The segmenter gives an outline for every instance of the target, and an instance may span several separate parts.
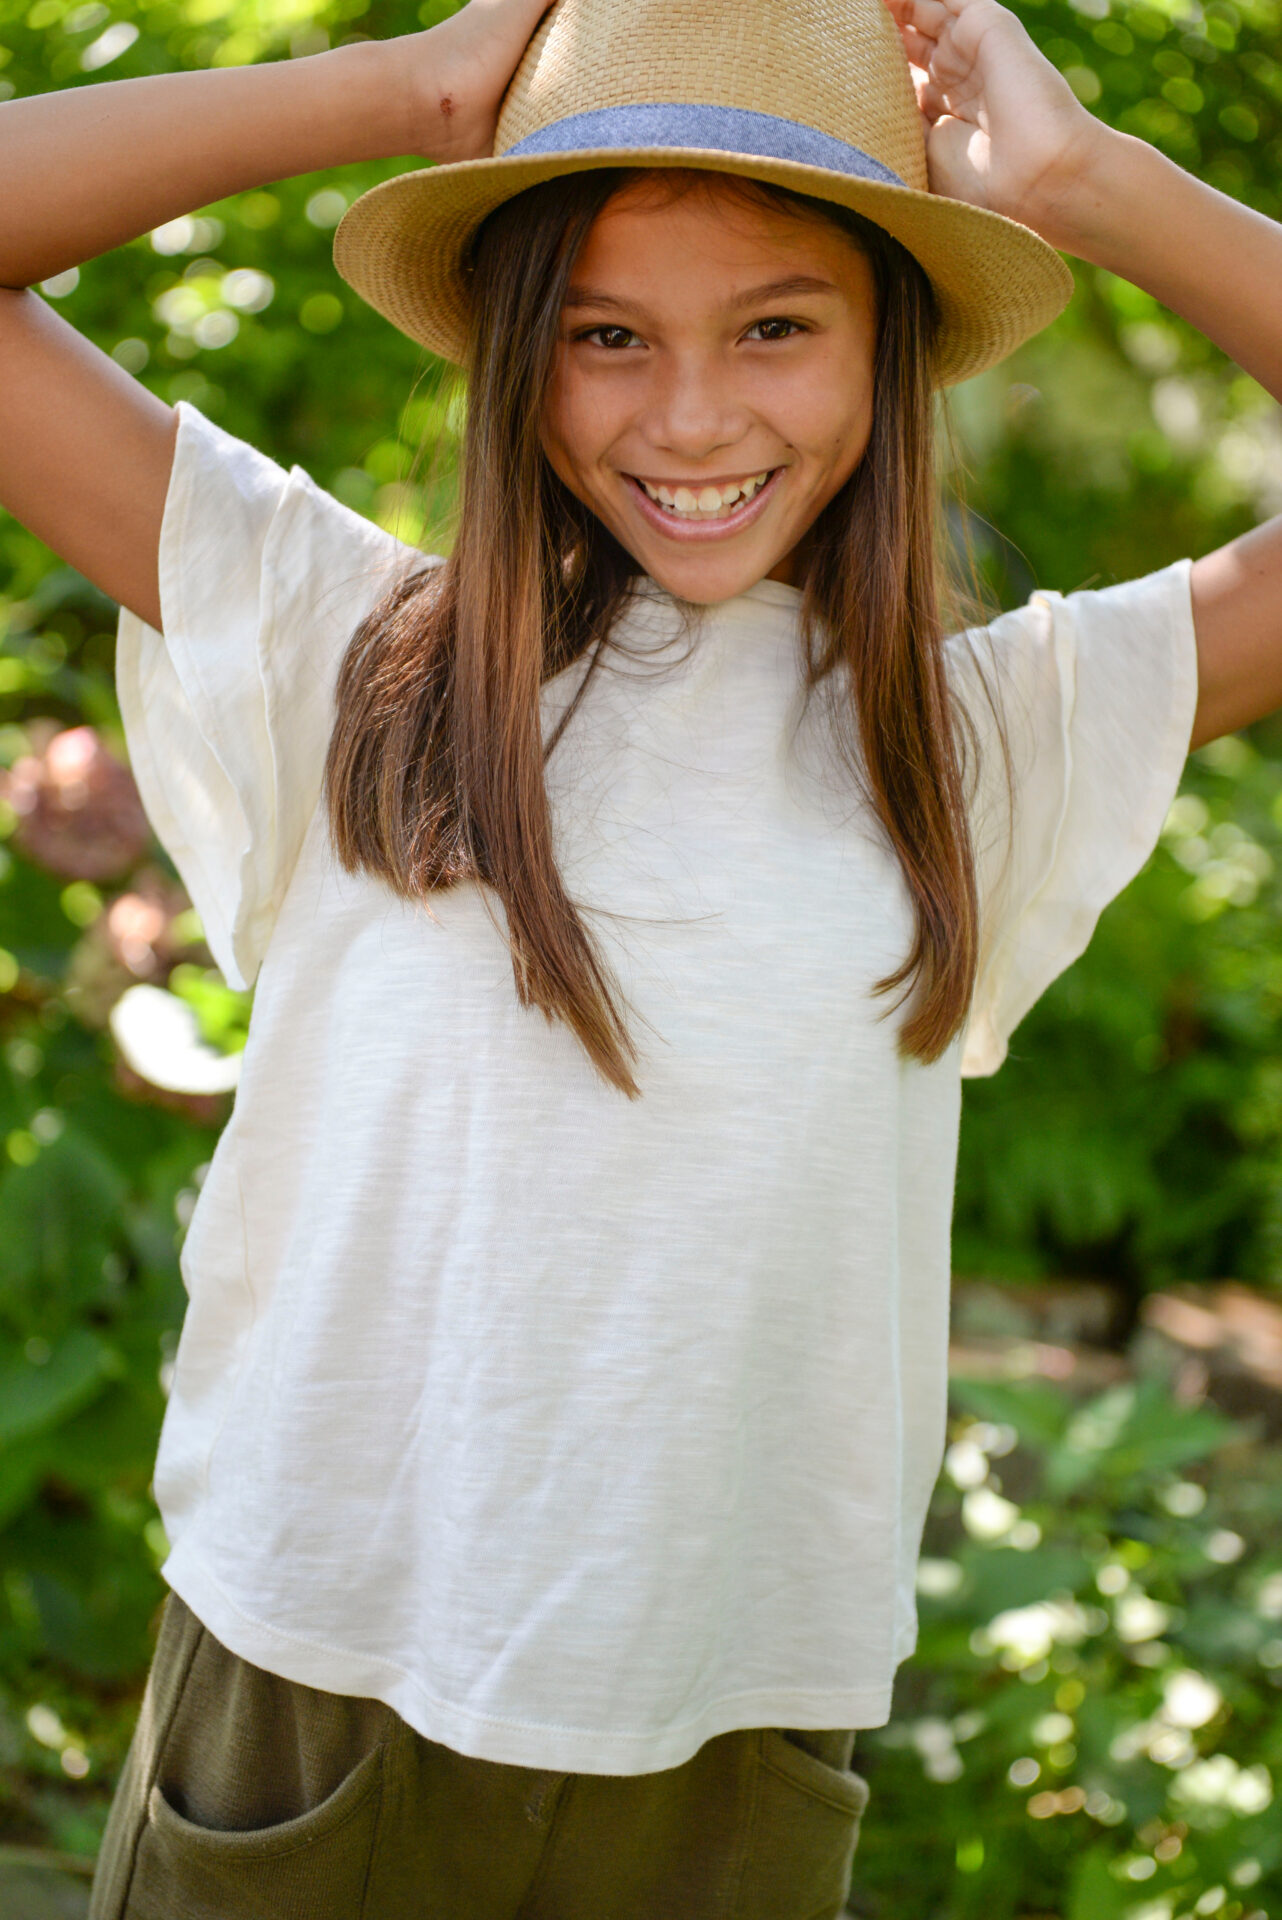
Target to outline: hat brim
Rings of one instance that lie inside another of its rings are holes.
[[[1037,233],[1003,216],[932,192],[860,178],[791,160],[706,149],[667,146],[601,149],[465,161],[400,174],[366,192],[348,210],[335,233],[334,256],[338,273],[365,301],[403,332],[448,361],[462,362],[467,348],[469,297],[464,264],[472,239],[488,213],[524,190],[547,179],[599,168],[677,168],[714,171],[770,182],[852,209],[882,227],[910,251],[928,274],[939,303],[941,321],[935,374],[940,385],[955,384],[995,364],[1057,317],[1067,303],[1074,282],[1065,261]]]

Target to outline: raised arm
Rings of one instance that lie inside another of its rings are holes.
[[[1131,280],[1197,327],[1282,402],[1282,227],[1192,177],[1145,143],[1108,128],[1083,108],[1016,19],[994,0],[889,0],[918,81],[918,99],[928,124],[927,151],[933,189],[1021,220],[1058,248]],[[1193,563],[1192,588],[1199,671],[1199,696],[1191,747],[1240,728],[1282,706],[1282,515]]]
[[[153,625],[159,625],[158,543],[174,443],[174,413],[54,313],[31,287],[184,213],[235,192],[317,169],[401,153],[451,161],[489,153],[501,96],[549,0],[473,0],[461,12],[426,32],[287,62],[100,84],[0,105],[0,178],[6,183],[0,215],[0,502],[104,591]]]

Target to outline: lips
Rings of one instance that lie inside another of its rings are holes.
[[[702,518],[718,516],[741,500],[746,504],[766,482],[772,470],[766,469],[742,482],[680,484],[670,487],[665,484],[639,480],[649,498],[679,516],[687,518],[697,514]]]
[[[726,537],[744,529],[758,519],[776,490],[783,467],[763,470],[765,479],[758,475],[751,476],[748,482],[729,483],[717,489],[719,506],[703,510],[698,503],[699,497],[693,488],[664,489],[675,495],[683,491],[695,502],[693,510],[666,505],[654,498],[644,482],[632,475],[623,476],[639,511],[646,522],[673,540],[699,543]],[[740,497],[728,504],[723,497],[732,484],[738,487]],[[744,499],[742,489],[758,479],[761,483]],[[657,493],[659,483],[649,483]],[[713,489],[709,485],[704,491],[710,494]]]

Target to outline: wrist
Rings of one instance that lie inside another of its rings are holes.
[[[324,82],[314,109],[325,116],[342,158],[331,165],[397,157],[414,152],[411,91],[400,39],[359,41],[293,64],[302,69],[314,63],[315,78]]]
[[[1136,178],[1153,160],[1163,165],[1162,157],[1146,144],[1091,117],[1081,139],[1066,153],[1060,167],[1044,183],[1028,223],[1058,250],[1095,264],[1111,266],[1118,246],[1124,247],[1125,229],[1145,200]]]
[[[413,155],[434,159],[438,157],[423,146],[422,71],[424,64],[422,53],[431,39],[430,29],[407,35],[367,42],[351,50],[363,52],[369,57],[364,83],[379,104],[376,110],[387,142],[376,157],[385,158]]]

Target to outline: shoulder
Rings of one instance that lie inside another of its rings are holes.
[[[1014,723],[1030,702],[1072,705],[1085,683],[1120,693],[1130,684],[1139,690],[1147,678],[1159,677],[1182,653],[1191,634],[1190,562],[1183,560],[1149,574],[1115,584],[1066,593],[1039,588],[1024,605],[951,635],[944,647],[950,681],[965,710],[978,720],[985,709],[996,707]]]
[[[286,469],[258,449],[224,430],[187,403],[182,403],[162,541],[176,566],[203,579],[218,578],[229,602],[251,591],[261,605],[295,606],[350,623],[364,615],[388,590],[412,572],[441,564],[440,556],[428,555],[341,503],[298,465]]]

